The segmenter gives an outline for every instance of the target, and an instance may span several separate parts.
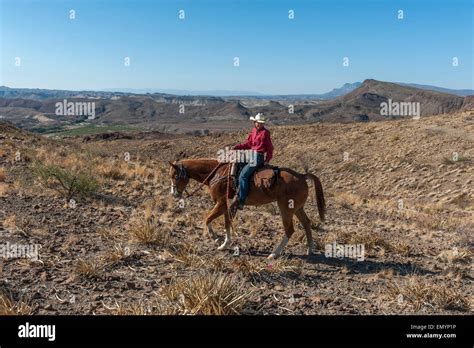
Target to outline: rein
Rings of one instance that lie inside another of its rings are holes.
[[[204,186],[205,186],[206,181],[212,176],[222,163],[219,162],[217,165],[205,179],[201,182],[200,182],[198,187],[190,194],[185,190],[185,191],[188,195],[187,198],[191,197],[193,195]],[[183,166],[183,170],[186,172],[185,168]]]

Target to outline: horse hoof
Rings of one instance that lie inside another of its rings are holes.
[[[224,250],[228,245],[229,244],[225,243],[221,245],[216,249],[220,250]]]
[[[278,256],[274,253],[272,253],[267,257],[269,258],[266,258],[271,260],[276,258]]]
[[[307,252],[307,256],[311,256],[315,255],[314,251],[312,250],[308,250]]]

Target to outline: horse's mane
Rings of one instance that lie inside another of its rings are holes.
[[[183,162],[187,161],[204,162],[218,162],[218,160],[214,158],[189,158],[191,159],[186,159],[180,160]]]

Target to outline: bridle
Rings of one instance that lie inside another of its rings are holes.
[[[185,168],[182,163],[178,162],[175,166],[177,170],[176,175],[175,173],[175,178],[176,184],[180,178],[185,180],[190,177],[189,176]],[[190,194],[188,193],[186,187],[184,191],[188,196],[186,197],[190,197],[195,194],[198,190],[202,188],[205,184],[215,172],[223,163],[219,162],[217,165],[205,179],[201,182],[200,182],[198,187]],[[175,186],[172,181],[172,188],[174,189]]]
[[[175,176],[175,179],[176,185],[175,185],[172,180],[171,185],[172,189],[174,190],[176,186],[176,191],[180,194],[177,190],[177,186],[178,180],[182,179],[185,180],[189,177],[187,172],[182,163],[176,163],[178,164],[174,165],[175,169],[177,169]],[[187,188],[185,188],[184,192],[189,195],[186,189]]]

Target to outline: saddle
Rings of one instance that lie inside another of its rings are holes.
[[[250,179],[251,180],[253,179],[255,187],[260,189],[267,190],[271,189],[276,182],[280,174],[280,168],[275,166],[269,165],[264,165],[256,170]],[[233,163],[232,166],[234,166],[231,170],[233,178],[233,185],[234,191],[238,191],[238,179],[241,171],[245,165],[245,163]]]
[[[266,165],[256,170],[254,174],[254,183],[256,187],[261,189],[268,190],[273,187],[279,175],[279,168],[274,166]]]

